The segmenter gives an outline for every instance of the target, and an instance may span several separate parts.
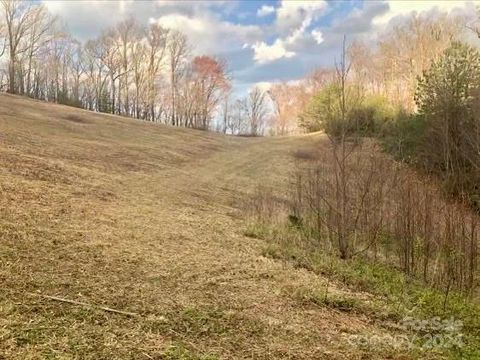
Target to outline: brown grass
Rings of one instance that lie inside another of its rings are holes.
[[[353,333],[384,333],[388,331],[365,316],[327,307],[306,305],[301,300],[284,293],[321,285],[324,279],[304,269],[297,269],[262,256],[263,242],[243,235],[244,217],[238,206],[241,199],[250,194],[259,182],[271,186],[283,187],[293,162],[292,152],[300,146],[317,144],[319,136],[273,139],[227,137],[196,131],[169,128],[127,119],[2,95],[0,104],[0,359],[177,359],[217,358],[228,359],[251,358],[329,359],[408,358],[404,355],[372,349],[357,349],[345,341],[345,335]],[[93,305],[86,307],[34,296],[28,293],[56,296]],[[140,314],[134,317],[102,311],[99,306]]]

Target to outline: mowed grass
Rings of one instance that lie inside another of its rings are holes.
[[[350,304],[338,302],[335,306],[308,303],[290,293],[310,287],[322,286],[325,280],[314,272],[292,266],[264,255],[265,241],[244,236],[245,218],[240,205],[261,184],[286,188],[294,151],[304,146],[323,146],[321,135],[267,139],[235,138],[186,129],[178,129],[5,95],[0,95],[0,358],[9,359],[302,359],[412,358],[406,351],[357,347],[346,340],[350,334],[390,334],[392,329],[365,315],[349,311]],[[105,307],[125,313],[109,311]]]

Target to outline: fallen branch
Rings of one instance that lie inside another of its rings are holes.
[[[132,312],[128,312],[111,308],[103,306],[98,306],[83,302],[72,300],[67,299],[55,296],[46,295],[34,293],[27,293],[27,294],[44,298],[60,302],[62,302],[86,307],[99,309],[108,312],[116,313],[120,314],[135,317],[140,315]]]

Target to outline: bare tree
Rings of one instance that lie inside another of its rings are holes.
[[[347,159],[352,150],[347,150],[346,131],[345,127],[347,122],[347,92],[346,83],[348,75],[351,66],[346,62],[346,37],[344,37],[340,64],[336,64],[336,71],[337,81],[340,91],[340,118],[342,130],[340,136],[340,145],[336,140],[331,138],[333,146],[333,151],[336,176],[336,216],[338,217],[337,224],[337,232],[339,249],[341,258],[346,260],[350,255],[349,235],[347,229],[348,186]]]
[[[187,39],[184,34],[178,31],[175,31],[170,34],[168,45],[168,48],[170,67],[171,102],[171,125],[179,125],[179,120],[177,117],[177,106],[176,102],[178,81],[181,75],[182,66],[188,54],[189,50],[188,46]]]
[[[267,94],[258,87],[254,87],[250,93],[247,100],[246,105],[246,111],[247,117],[249,124],[249,132],[251,136],[257,136],[262,135],[265,129],[265,125],[266,119],[268,113],[267,104]]]
[[[87,76],[88,74],[91,89],[90,94],[90,108],[103,112],[107,111],[110,112],[109,105],[106,103],[107,99],[105,95],[105,86],[109,77],[109,72],[104,60],[108,58],[109,48],[100,38],[98,39],[88,41],[85,46],[85,50],[88,58],[88,67]]]
[[[231,115],[229,119],[228,125],[229,131],[232,135],[237,135],[248,134],[249,128],[247,111],[248,105],[248,99],[246,98],[238,99],[233,103],[231,111]]]
[[[132,43],[131,52],[131,57],[133,80],[135,91],[134,97],[133,116],[137,118],[137,119],[141,117],[140,104],[142,101],[146,101],[145,97],[146,89],[146,82],[147,70],[145,66],[148,54],[147,48],[145,44],[139,41]]]
[[[32,4],[28,2],[23,2],[12,0],[2,0],[1,4],[5,20],[9,55],[9,92],[14,94],[17,90],[16,85],[16,67],[19,55],[27,50],[27,46],[23,43],[35,23],[34,8]]]
[[[222,130],[223,133],[226,134],[229,128],[229,124],[231,121],[232,113],[232,107],[231,100],[232,96],[231,92],[231,88],[229,88],[224,94],[222,98]]]
[[[396,104],[400,105],[409,110],[413,110],[414,106],[413,96],[415,91],[417,77],[422,75],[423,71],[428,69],[432,60],[436,59],[447,48],[451,42],[460,37],[465,25],[465,17],[446,15],[439,15],[427,18],[416,15],[411,17],[404,23],[391,29],[382,35],[377,45],[376,50],[372,50],[364,44],[356,42],[349,49],[349,55],[352,65],[352,73],[367,91],[381,94],[389,98]]]
[[[81,45],[77,40],[74,44],[75,47],[73,53],[72,51],[71,63],[72,77],[73,81],[72,88],[72,96],[76,103],[80,103],[80,87],[81,79],[85,72],[85,69],[83,65],[84,59],[84,53],[83,49]]]
[[[118,105],[121,113],[129,115],[129,73],[131,69],[131,65],[129,59],[132,43],[139,38],[139,27],[136,21],[133,17],[131,17],[118,23],[115,28],[118,38],[121,57],[122,69],[122,76],[120,77]]]
[[[46,8],[43,6],[38,6],[31,9],[32,14],[31,15],[32,26],[26,40],[27,40],[27,69],[26,92],[29,96],[31,92],[32,68],[34,58],[37,54],[48,42],[52,41],[54,37],[54,33],[50,31],[54,25],[54,23],[57,19],[49,14]]]
[[[275,130],[275,133],[281,135],[285,135],[293,131],[296,127],[298,112],[297,113],[298,107],[296,107],[296,100],[293,93],[293,87],[285,83],[278,84],[274,84],[268,92],[273,103],[275,112],[273,125]]]
[[[169,31],[166,29],[156,24],[151,24],[147,33],[147,41],[149,46],[148,57],[148,94],[147,94],[149,106],[149,114],[151,121],[155,121],[156,115],[155,109],[156,93],[156,87],[155,82],[163,62],[166,50],[167,42]]]
[[[108,75],[110,79],[111,107],[111,112],[116,113],[116,80],[125,74],[122,71],[122,59],[119,45],[115,38],[115,31],[112,29],[103,33],[98,40],[98,43],[101,48],[97,54],[99,56],[99,60],[104,64],[108,72]]]

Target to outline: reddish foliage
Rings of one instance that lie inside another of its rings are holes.
[[[193,59],[192,66],[194,74],[203,80],[209,80],[215,83],[220,87],[227,87],[227,81],[225,71],[225,67],[224,63],[214,58],[209,56],[204,55],[202,56],[198,56]]]

